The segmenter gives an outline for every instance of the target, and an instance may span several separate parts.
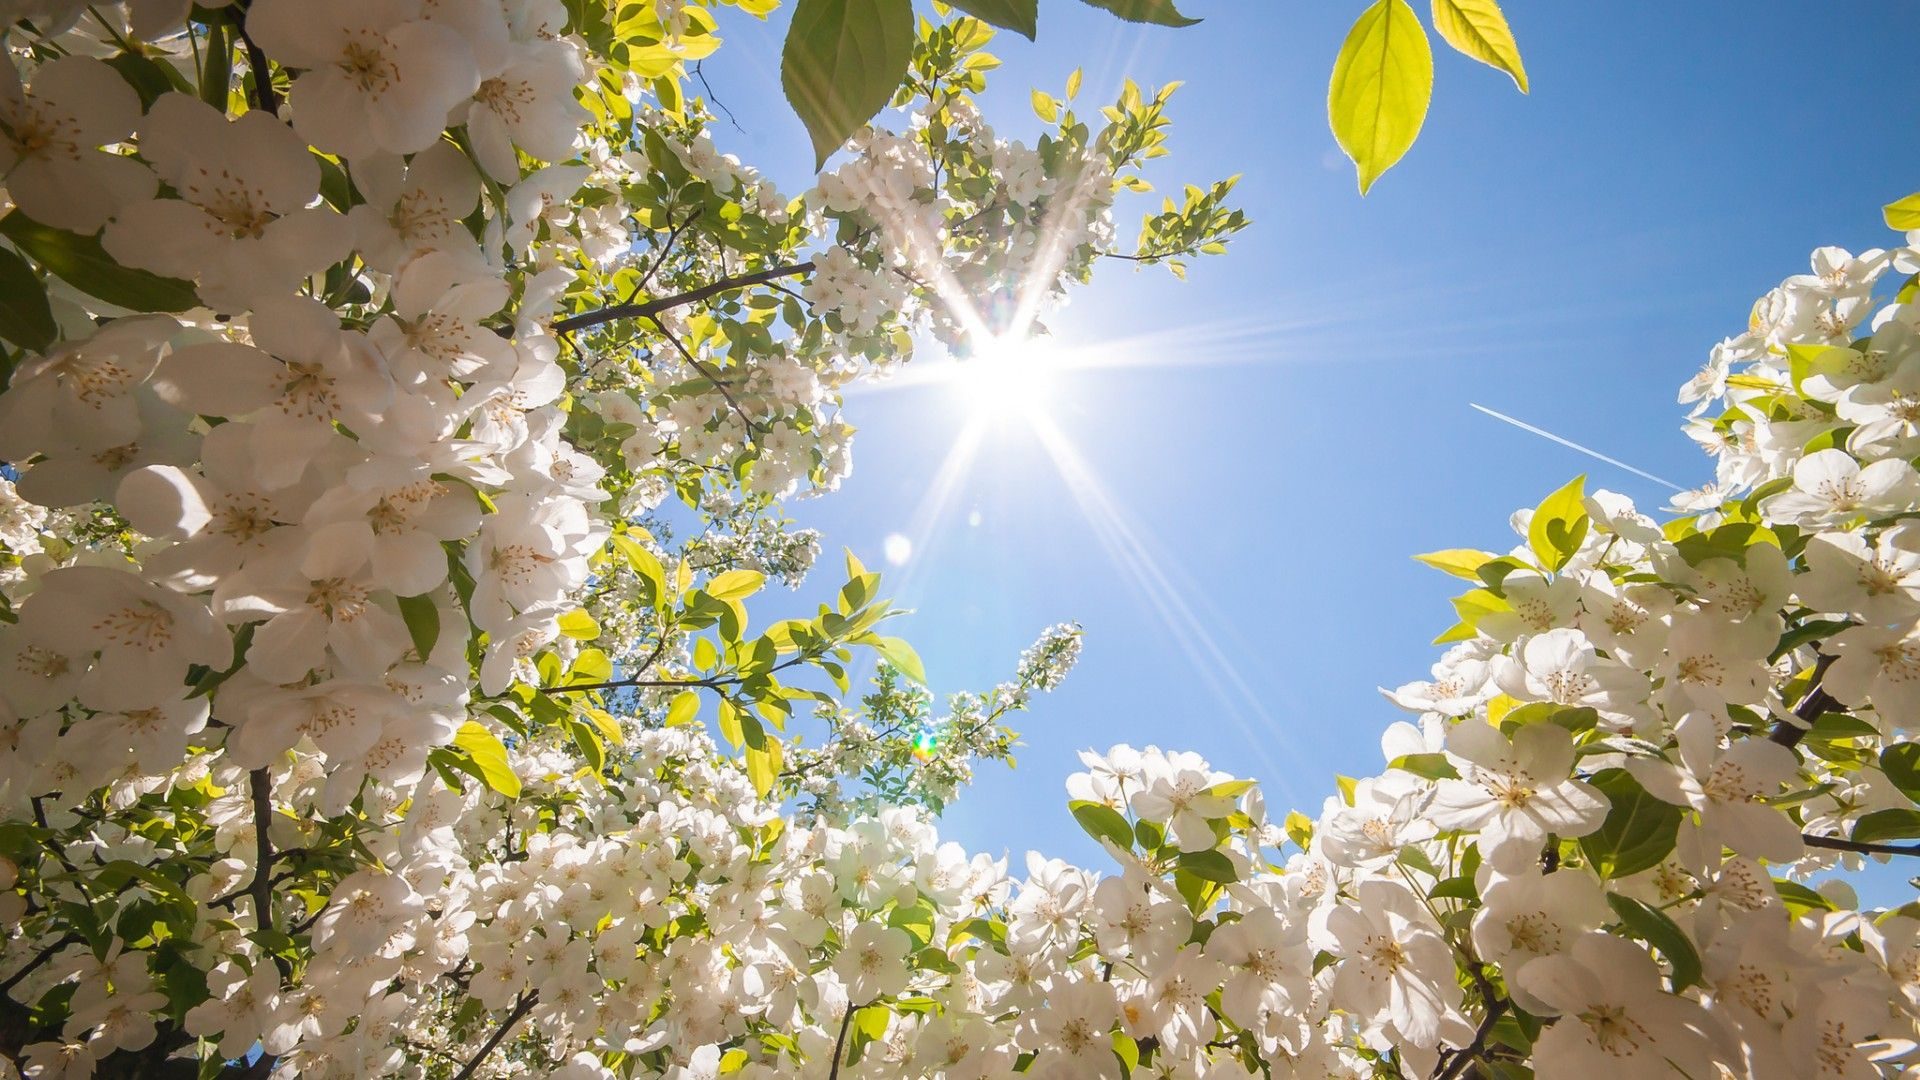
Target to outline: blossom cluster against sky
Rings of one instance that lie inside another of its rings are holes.
[[[1058,808],[1078,749],[1127,741],[1193,749],[1236,774],[1263,776],[1270,797],[1316,814],[1335,774],[1376,770],[1379,732],[1401,714],[1374,690],[1426,676],[1456,583],[1407,557],[1437,547],[1511,547],[1506,518],[1579,473],[1656,511],[1666,489],[1475,413],[1470,401],[1516,416],[1690,488],[1710,478],[1710,464],[1681,433],[1674,393],[1719,339],[1742,329],[1749,304],[1822,243],[1864,248],[1892,243],[1876,208],[1920,186],[1920,88],[1905,52],[1920,31],[1920,8],[1887,0],[1815,10],[1787,1],[1726,5],[1519,5],[1509,12],[1533,81],[1526,98],[1502,75],[1440,49],[1433,109],[1415,150],[1363,200],[1325,124],[1326,73],[1359,4],[1258,5],[1192,0],[1182,8],[1206,21],[1182,31],[1124,25],[1079,4],[1048,0],[1037,46],[1003,33],[985,111],[1002,132],[1022,135],[1029,87],[1058,89],[1080,65],[1089,107],[1130,75],[1145,85],[1179,78],[1172,149],[1158,174],[1169,185],[1243,172],[1237,194],[1256,222],[1225,257],[1197,264],[1186,283],[1116,262],[1049,323],[1060,343],[1114,365],[1058,376],[1046,412],[1082,468],[1065,479],[1045,441],[1013,410],[994,424],[928,532],[913,521],[972,407],[940,386],[859,396],[848,407],[861,432],[854,473],[837,497],[798,507],[800,518],[880,568],[890,535],[908,536],[914,550],[887,583],[917,615],[901,624],[941,692],[994,682],[1043,625],[1073,617],[1088,631],[1079,669],[1026,720],[1018,770],[988,769],[948,813],[945,831],[973,849],[1034,846],[1054,856],[1095,860],[1094,846]],[[731,41],[703,72],[739,125],[717,124],[715,140],[797,189],[811,160],[803,131],[778,94],[779,13],[765,26],[736,15],[721,22]],[[1850,104],[1866,71],[1887,80],[1872,111]]]

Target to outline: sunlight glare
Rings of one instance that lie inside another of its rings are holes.
[[[956,360],[951,374],[954,385],[976,416],[1017,416],[1029,418],[1046,414],[1053,385],[1053,358],[1047,342],[1030,338],[999,337],[989,340],[965,359]]]

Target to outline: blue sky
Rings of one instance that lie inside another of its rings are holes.
[[[1675,391],[1765,289],[1803,268],[1815,245],[1885,246],[1879,206],[1920,187],[1920,90],[1909,54],[1920,20],[1912,3],[1508,4],[1534,92],[1436,44],[1436,99],[1416,148],[1363,199],[1326,126],[1324,98],[1332,61],[1361,0],[1309,5],[1184,0],[1201,25],[1182,30],[1134,27],[1067,0],[1043,0],[1038,45],[1003,33],[991,49],[1005,61],[982,107],[1004,136],[1032,138],[1029,86],[1059,90],[1072,67],[1085,67],[1084,99],[1112,94],[1127,75],[1146,85],[1178,79],[1171,150],[1151,174],[1164,187],[1244,173],[1237,195],[1255,223],[1224,256],[1195,265],[1186,282],[1115,262],[1047,321],[1062,344],[1152,362],[1061,377],[1049,414],[1105,489],[1154,571],[1216,650],[1209,650],[1115,562],[1029,428],[1013,420],[994,426],[943,522],[887,584],[917,615],[901,622],[941,692],[995,682],[1043,625],[1072,618],[1086,626],[1086,655],[1069,682],[1023,719],[1018,770],[989,768],[947,815],[944,831],[971,847],[1100,860],[1063,807],[1075,750],[1127,742],[1199,750],[1218,768],[1265,779],[1271,805],[1317,811],[1336,774],[1378,771],[1377,734],[1400,715],[1374,689],[1426,676],[1454,582],[1408,558],[1436,547],[1510,547],[1507,517],[1580,472],[1655,509],[1664,490],[1474,413],[1472,401],[1518,416],[1689,487],[1709,479],[1709,464],[1680,433]],[[931,387],[854,398],[855,472],[839,494],[795,507],[801,520],[880,567],[884,537],[903,532],[969,413],[952,394]],[[785,9],[765,25],[729,12],[706,78],[745,130],[719,126],[716,140],[796,191],[809,181],[806,136],[780,98],[776,65]],[[1130,240],[1141,205],[1120,222]]]

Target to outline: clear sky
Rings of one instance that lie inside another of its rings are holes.
[[[1379,771],[1378,732],[1401,715],[1374,688],[1425,677],[1457,583],[1408,559],[1437,547],[1511,547],[1507,516],[1581,472],[1655,510],[1665,490],[1472,412],[1469,401],[1507,412],[1690,488],[1710,478],[1709,464],[1680,433],[1675,391],[1766,288],[1801,270],[1815,245],[1886,246],[1879,206],[1920,188],[1919,8],[1910,2],[1507,4],[1533,84],[1522,97],[1505,76],[1436,45],[1436,97],[1417,146],[1363,201],[1327,128],[1324,99],[1332,61],[1361,0],[1311,4],[1182,0],[1202,24],[1182,30],[1129,26],[1070,0],[1042,0],[1038,45],[1004,32],[990,49],[1006,61],[982,107],[1004,136],[1032,138],[1031,85],[1055,91],[1081,65],[1090,104],[1131,76],[1146,85],[1178,79],[1171,150],[1152,176],[1166,187],[1244,173],[1237,195],[1255,222],[1225,256],[1197,263],[1186,282],[1114,261],[1048,321],[1060,343],[1132,365],[1067,373],[1056,382],[1049,416],[1085,470],[1070,484],[1029,425],[1011,416],[994,426],[927,534],[913,520],[969,414],[952,393],[929,387],[853,397],[855,472],[837,495],[795,506],[798,518],[825,531],[824,587],[846,545],[879,569],[888,534],[912,535],[916,551],[886,584],[916,615],[900,622],[940,692],[994,683],[1043,625],[1072,618],[1086,627],[1085,657],[1067,684],[1023,718],[1018,770],[990,767],[948,813],[943,831],[973,848],[1105,861],[1065,811],[1064,777],[1079,767],[1074,751],[1125,742],[1199,750],[1219,768],[1265,780],[1271,806],[1317,813],[1335,775]],[[798,191],[812,162],[801,126],[781,102],[776,63],[786,9],[764,25],[730,12],[719,28],[730,39],[704,72],[743,130],[716,128],[719,144]],[[1130,241],[1141,206],[1120,221]]]

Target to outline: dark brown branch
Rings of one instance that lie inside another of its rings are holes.
[[[680,234],[701,216],[703,208],[696,208],[688,217],[677,225],[671,225],[671,219],[669,215],[670,228],[666,238],[659,247],[645,270],[622,301],[622,306],[631,304],[640,291],[650,285],[655,276],[672,250]]]
[[[557,320],[550,325],[555,333],[565,333],[625,319],[652,318],[665,311],[703,301],[730,291],[811,272],[816,267],[812,259],[802,262],[782,265],[754,273],[725,278],[689,292],[636,304],[628,303],[615,305]]]
[[[468,1080],[482,1063],[505,1038],[510,1031],[531,1009],[538,1002],[538,990],[523,992],[518,998],[513,1010],[471,1060],[455,1075],[454,1080]]]
[[[843,1018],[834,1047],[832,1062],[828,1076],[828,1080],[837,1080],[839,1070],[841,1063],[843,1049],[851,1022],[854,1015],[861,1007],[854,1007],[850,1004]]]
[[[709,380],[720,393],[728,404],[739,416],[746,430],[748,440],[752,441],[756,433],[754,422],[717,372],[703,364],[665,325],[657,316],[648,316],[657,329],[676,349],[687,364]]]
[[[61,949],[84,940],[77,934],[68,933],[43,949],[17,971],[0,983],[0,995],[7,993],[34,971],[51,959]]]
[[[249,65],[252,69],[258,107],[269,115],[277,117],[279,101],[272,80],[271,70],[267,56],[246,31],[243,20],[240,33]]]
[[[256,869],[249,891],[253,899],[256,929],[262,930],[271,928],[271,871],[273,856],[270,835],[271,814],[271,777],[268,769],[262,768],[249,772],[249,781],[256,826]]]
[[[1882,854],[1898,856],[1913,856],[1920,857],[1920,844],[1912,845],[1897,845],[1855,841],[1837,837],[1807,834],[1803,834],[1802,839],[1810,847],[1867,854]]]
[[[1481,965],[1475,964],[1471,970],[1487,1011],[1476,1031],[1474,1038],[1468,1046],[1455,1050],[1444,1052],[1432,1075],[1433,1080],[1456,1080],[1465,1075],[1465,1070],[1484,1050],[1493,1028],[1512,1005],[1509,1001],[1495,992],[1485,976]]]
[[[1819,654],[1811,679],[1811,688],[1793,710],[1792,715],[1802,724],[1796,724],[1783,720],[1777,721],[1769,736],[1771,741],[1790,748],[1796,746],[1822,714],[1832,709],[1844,707],[1825,690],[1822,684],[1823,676],[1836,658],[1827,654]]]

